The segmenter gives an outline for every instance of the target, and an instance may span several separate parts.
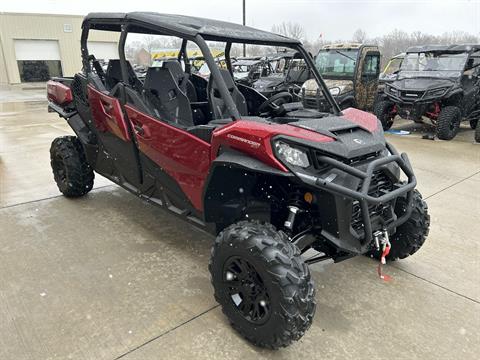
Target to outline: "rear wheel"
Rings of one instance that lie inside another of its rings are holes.
[[[480,143],[480,122],[478,122],[475,131],[475,141]]]
[[[475,120],[470,120],[470,125],[471,129],[476,129],[477,127],[477,125],[479,121],[478,119],[473,119]]]
[[[301,338],[312,322],[315,310],[315,292],[308,267],[301,257],[299,249],[289,241],[288,237],[283,232],[279,232],[271,225],[257,222],[243,221],[225,228],[218,236],[213,247],[209,266],[215,297],[234,328],[244,337],[256,345],[274,349],[288,345],[293,341]]]
[[[439,139],[446,140],[450,140],[454,138],[458,132],[460,125],[462,116],[461,111],[458,107],[454,106],[445,106],[441,111],[438,117],[437,121],[436,130],[436,134]]]
[[[390,129],[394,122],[394,119],[395,115],[392,110],[393,110],[393,108],[394,104],[388,101],[383,100],[376,103],[374,107],[374,113],[380,121],[382,124],[383,129],[386,130]]]
[[[60,191],[67,197],[79,197],[85,195],[92,189],[94,181],[94,173],[87,161],[85,155],[82,145],[77,137],[73,136],[65,136],[54,139],[50,149],[51,165],[53,172],[55,181]]]

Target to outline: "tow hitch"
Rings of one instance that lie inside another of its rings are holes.
[[[377,272],[380,278],[385,281],[389,281],[392,280],[391,276],[382,273],[382,265],[386,265],[386,257],[390,253],[391,245],[389,239],[388,231],[385,229],[377,231],[373,234],[375,245],[377,251],[381,251],[381,255],[380,262],[377,269]]]

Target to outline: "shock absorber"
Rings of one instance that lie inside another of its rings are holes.
[[[297,213],[301,211],[300,210],[298,207],[290,205],[289,207],[288,205],[289,213],[287,219],[284,223],[285,228],[286,228],[290,231],[292,231]]]
[[[289,212],[286,221],[284,222],[284,226],[287,230],[291,232],[293,229],[295,221],[296,215],[302,211],[302,193],[299,189],[295,189],[290,196],[288,208]]]

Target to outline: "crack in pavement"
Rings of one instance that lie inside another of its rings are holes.
[[[219,307],[220,305],[218,304],[214,306],[177,325],[154,337],[135,347],[122,354],[115,358],[113,359],[116,360],[120,359],[136,351],[158,339],[168,334],[198,318],[199,318],[211,311]]]
[[[61,194],[60,195],[56,195],[44,198],[33,200],[17,203],[0,207],[0,210],[7,209],[23,205],[25,205],[48,200],[65,196]],[[91,192],[108,187],[116,186],[116,184],[112,184],[108,185],[105,185],[97,187],[91,190]]]
[[[465,299],[471,301],[475,303],[480,304],[480,301],[462,294],[432,281],[420,276],[406,270],[398,267],[394,265],[389,265],[392,267],[416,278],[424,281],[430,284],[438,287]]]
[[[443,192],[444,191],[449,189],[479,174],[480,174],[480,171],[477,171],[469,176],[458,181],[436,192],[435,193],[424,198],[424,200],[426,200]]]

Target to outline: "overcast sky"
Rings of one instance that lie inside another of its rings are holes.
[[[431,0],[427,1],[387,0],[354,1],[310,0],[247,0],[247,24],[265,30],[270,30],[273,24],[290,21],[302,24],[309,39],[313,40],[322,34],[325,40],[350,39],[354,31],[359,28],[364,29],[369,37],[381,36],[397,28],[409,32],[418,30],[436,35],[451,31],[464,31],[480,37],[480,0]],[[15,0],[1,0],[0,11],[11,12],[31,12],[65,14],[83,14],[96,11],[126,12],[131,11],[152,11],[214,18],[234,22],[242,22],[242,0],[117,0],[83,0],[79,1],[67,0],[37,0],[33,1]]]

